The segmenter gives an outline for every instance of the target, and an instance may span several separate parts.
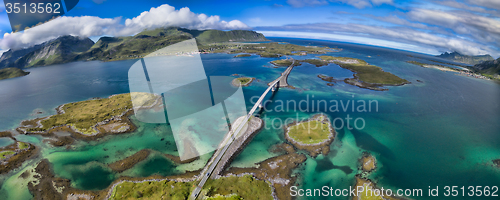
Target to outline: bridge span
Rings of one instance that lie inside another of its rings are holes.
[[[222,142],[219,145],[219,149],[214,153],[212,157],[208,162],[201,174],[201,179],[198,185],[191,194],[189,199],[197,199],[203,187],[206,182],[211,176],[218,175],[218,173],[222,171],[226,163],[234,153],[234,151],[230,152],[226,152],[230,149],[238,148],[247,138],[247,136],[242,137],[244,141],[238,140],[239,136],[247,132],[245,127],[251,128],[252,123],[256,123],[252,117],[254,113],[258,108],[262,108],[262,103],[269,91],[275,92],[280,87],[284,87],[288,86],[287,81],[288,76],[294,66],[294,59],[292,64],[282,73],[280,77],[273,81],[268,84],[269,86],[261,96],[252,108],[247,115],[240,117],[233,125],[230,131],[226,135]],[[263,123],[261,119],[259,123]],[[248,130],[251,131],[257,131],[255,130]],[[245,131],[241,131],[245,128]]]

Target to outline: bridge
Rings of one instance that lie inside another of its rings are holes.
[[[211,162],[208,163],[209,167],[202,171],[202,179],[198,185],[191,194],[190,199],[197,199],[202,189],[206,182],[213,174],[216,169],[222,169],[226,163],[220,161],[236,139],[240,135],[243,128],[248,127],[249,122],[251,118],[256,110],[263,107],[262,103],[267,94],[271,91],[274,93],[280,87],[284,87],[288,86],[287,81],[288,76],[294,66],[294,59],[292,64],[282,73],[280,77],[273,81],[268,84],[269,86],[261,96],[249,112],[243,117],[238,118],[226,136],[220,144],[219,147],[223,147],[218,149],[212,157]]]
[[[274,81],[268,84],[269,85],[270,85],[275,82],[278,81],[279,83],[278,87],[285,87],[289,86],[287,81],[289,73],[290,73],[294,66],[294,64],[295,60],[292,58],[288,58],[292,60],[292,64],[283,72],[281,76]]]

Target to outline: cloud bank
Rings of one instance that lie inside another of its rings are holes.
[[[105,35],[122,36],[133,35],[147,29],[152,29],[161,27],[176,26],[194,29],[217,29],[221,30],[250,29],[247,25],[242,22],[237,20],[227,21],[221,20],[219,16],[208,16],[204,14],[196,14],[186,7],[177,10],[169,5],[165,4],[158,7],[150,9],[131,19],[126,19],[125,24],[121,24],[121,18],[101,18],[92,16],[70,17],[63,16],[22,32],[10,33],[5,33],[3,39],[0,40],[0,49],[17,49],[34,45],[65,35],[70,35],[84,37],[98,36]]]

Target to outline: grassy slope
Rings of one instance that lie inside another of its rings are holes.
[[[128,182],[124,182],[116,186],[113,190],[110,200],[134,199],[138,198],[145,199],[169,199],[173,200],[180,199],[184,200],[188,197],[196,184],[195,182],[179,182],[164,180],[162,181],[155,181],[138,183]],[[271,192],[272,194],[271,187],[264,181],[258,180],[249,175],[241,177],[224,177],[217,179],[209,179],[205,185],[204,191],[208,191],[208,196],[224,195],[223,196],[234,194],[229,199],[272,199]],[[218,197],[217,199],[227,199],[227,198]]]
[[[92,100],[88,100],[74,103],[69,103],[64,105],[63,109],[66,113],[50,116],[48,119],[41,121],[43,128],[31,128],[30,131],[46,131],[52,127],[66,125],[71,125],[84,134],[92,134],[96,132],[92,127],[98,123],[113,117],[119,115],[132,108],[130,94],[120,94],[108,98]]]
[[[252,79],[253,78],[244,77],[240,77],[242,78],[237,78],[241,85],[243,85],[251,81]]]
[[[18,68],[15,68],[11,67],[13,68],[8,68],[0,69],[0,80],[5,79],[18,77],[27,75],[30,72],[26,72]]]
[[[364,61],[359,59],[353,58],[340,57],[324,56],[319,56],[322,60],[334,62],[342,67],[350,70],[356,73],[356,75],[360,81],[362,81],[366,83],[388,85],[397,85],[409,82],[408,81],[397,76],[391,73],[383,71],[381,68],[373,65],[370,65]]]
[[[7,155],[12,155],[16,153],[13,151],[1,151],[0,154],[0,159],[5,159]]]
[[[324,123],[317,120],[311,120],[313,121],[303,122],[298,124],[290,127],[289,132],[288,130],[288,135],[296,141],[306,144],[313,144],[321,142],[329,138],[330,134],[331,135],[328,123]]]

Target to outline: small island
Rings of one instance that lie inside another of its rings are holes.
[[[500,168],[500,159],[497,159],[492,161],[495,166],[499,168]]]
[[[329,146],[334,139],[335,132],[331,125],[329,118],[323,114],[317,114],[312,117],[308,120],[299,122],[295,122],[290,124],[285,127],[285,135],[286,139],[294,145],[298,149],[304,150],[308,151],[311,156],[315,157],[319,154],[327,155],[329,152]]]
[[[360,165],[359,168],[360,170],[356,176],[356,182],[354,186],[356,195],[352,197],[352,200],[395,200],[400,199],[393,196],[388,196],[384,194],[379,194],[367,192],[365,191],[370,191],[381,190],[371,180],[367,178],[370,174],[372,172],[377,168],[376,162],[376,158],[372,155],[366,152],[364,152],[362,157],[358,160]],[[358,187],[363,187],[363,193],[362,191],[358,197]]]
[[[323,56],[318,57],[324,61],[335,63],[341,67],[349,70],[355,73],[353,78],[348,78],[344,80],[345,83],[364,88],[379,91],[384,91],[389,89],[383,88],[383,86],[399,86],[411,83],[410,82],[395,75],[391,73],[383,71],[380,67],[368,64],[366,61],[360,59],[354,58],[343,57]]]
[[[376,160],[374,156],[370,154],[366,153],[365,153],[361,159],[360,161],[362,165],[361,164],[361,169],[366,172],[370,172],[376,169]]]
[[[250,83],[252,83],[255,79],[256,78],[246,77],[238,77],[240,78],[235,78],[231,83],[233,86],[238,87],[240,86],[245,87],[250,85]]]
[[[317,77],[323,80],[324,81],[328,82],[327,85],[330,86],[334,86],[334,83],[336,83],[340,81],[342,81],[337,79],[336,79],[330,76],[325,75],[321,74],[320,73]]]
[[[14,143],[10,145],[0,148],[0,174],[8,173],[11,170],[21,166],[24,161],[28,159],[35,154],[36,147],[34,145],[27,143],[18,141],[8,132],[2,132],[1,135],[13,139]]]
[[[22,70],[18,68],[13,67],[9,67],[9,68],[0,69],[0,80],[12,78],[24,76],[28,75],[31,72],[27,72]]]
[[[239,55],[234,56],[235,58],[244,57],[249,57],[252,55],[250,54],[237,54]]]

